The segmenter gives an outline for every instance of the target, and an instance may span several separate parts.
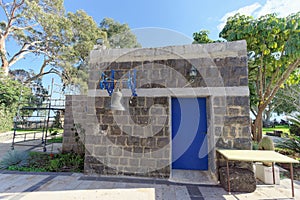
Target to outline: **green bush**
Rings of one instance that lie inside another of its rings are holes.
[[[270,137],[263,137],[262,139],[258,144],[258,149],[261,150],[272,150],[274,151],[275,149],[273,141]]]
[[[0,163],[0,169],[4,169],[22,171],[43,172],[47,171],[56,172],[70,171],[75,172],[82,172],[84,165],[84,157],[73,153],[61,154],[50,155],[46,153],[34,152],[26,153],[28,152],[9,151],[5,157]]]
[[[295,124],[291,124],[290,127],[290,134],[293,135],[300,136],[300,126],[299,126]]]
[[[29,155],[28,152],[22,151],[13,150],[9,151],[5,154],[0,163],[0,169],[7,169],[12,166],[17,167],[21,167],[28,166],[28,159]]]
[[[261,141],[258,144],[258,149],[261,150],[272,150],[274,151],[275,149],[273,141],[271,138],[266,136],[267,137],[263,137]],[[263,162],[263,165],[268,166],[272,166],[272,163],[268,162]]]
[[[296,153],[300,153],[300,136],[291,135],[289,139],[289,140],[282,142],[279,143],[275,146],[278,148],[288,149]]]
[[[252,141],[252,150],[258,150],[258,142],[254,141]]]
[[[60,171],[61,165],[61,163],[59,159],[52,159],[54,160],[50,160],[50,163],[48,169],[51,171],[55,171],[56,172]]]
[[[14,117],[19,106],[21,107],[27,105],[28,105],[28,100],[32,98],[32,92],[29,86],[27,86],[23,85],[20,81],[12,79],[10,76],[4,76],[2,70],[0,70],[0,124],[0,133],[5,132],[12,129],[13,127],[13,117]],[[22,97],[21,99],[21,95],[22,93]]]
[[[65,154],[56,154],[52,160],[50,160],[49,170],[52,171],[82,171],[83,169],[84,163],[84,159],[82,156],[73,153],[69,153]]]
[[[0,133],[6,132],[12,129],[13,125],[13,121],[14,113],[12,110],[8,109],[5,108],[3,104],[1,107],[0,105]]]

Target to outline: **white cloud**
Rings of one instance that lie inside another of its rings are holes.
[[[265,4],[263,5],[260,4],[256,2],[256,3],[241,8],[225,14],[220,21],[221,22],[218,26],[219,31],[221,31],[225,25],[228,17],[235,15],[237,13],[254,16],[255,18],[268,14],[273,13],[277,13],[279,17],[285,17],[292,13],[295,13],[300,11],[300,1],[298,0],[267,0]]]
[[[259,10],[258,11],[253,13],[253,14],[255,17],[259,17],[268,14],[273,13],[277,13],[279,17],[285,17],[292,13],[296,13],[296,12],[300,11],[300,1],[298,0],[267,0],[266,4]]]
[[[233,11],[225,14],[220,21],[222,22],[218,25],[218,29],[221,31],[225,25],[228,17],[234,16],[235,14],[239,13],[245,15],[252,15],[253,12],[257,10],[257,9],[261,7],[261,4],[257,3],[254,3],[254,4],[240,8],[241,9],[235,10]]]

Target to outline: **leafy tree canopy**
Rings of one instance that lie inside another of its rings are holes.
[[[30,88],[23,85],[19,80],[15,80],[8,76],[5,76],[1,69],[0,70],[0,133],[4,131],[6,131],[10,130],[13,126],[13,118],[15,115],[18,109],[18,107],[21,107],[27,105],[28,100],[32,98],[32,93]],[[22,98],[21,96],[22,93]]]
[[[221,40],[216,40],[216,41],[209,38],[208,34],[211,33],[207,30],[201,30],[198,32],[193,33],[193,40],[194,38],[193,44],[204,44],[209,43],[224,42]]]
[[[72,67],[83,67],[89,52],[93,47],[97,38],[102,38],[106,41],[106,33],[100,30],[94,20],[83,11],[80,10],[75,13],[66,13],[63,4],[63,0],[21,0],[7,1],[1,0],[0,5],[6,17],[0,24],[0,50],[1,66],[7,76],[9,68],[17,62],[24,58],[29,54],[34,54],[44,61],[41,66],[31,66],[39,73],[27,80],[28,84],[30,81],[50,73],[55,73],[62,77],[63,81],[68,84],[75,84],[76,78],[70,77],[70,71],[74,72]],[[8,52],[6,47],[8,42],[16,42],[20,48],[15,52]],[[50,70],[45,70],[50,68]]]
[[[261,123],[263,112],[267,106],[272,100],[278,91],[285,83],[294,84],[299,83],[300,77],[296,75],[299,69],[300,61],[300,11],[285,18],[280,18],[275,15],[277,14],[269,14],[256,19],[250,16],[236,15],[227,19],[227,23],[219,35],[220,37],[224,38],[228,41],[241,40],[243,39],[247,41],[248,56],[249,60],[248,64],[249,68],[249,86],[252,96],[251,100],[252,106],[257,108],[255,124],[254,137],[255,140],[260,140],[262,135]]]
[[[132,48],[141,47],[141,45],[137,42],[137,38],[136,37],[131,31],[128,25],[129,24],[122,24],[113,20],[114,19],[108,18],[104,18],[100,24],[100,29],[105,32],[107,33],[107,37],[109,42],[110,48]]]

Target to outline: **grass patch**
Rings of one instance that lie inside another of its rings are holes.
[[[47,143],[62,143],[63,141],[63,137],[61,136],[57,136],[50,139],[47,139]]]
[[[42,128],[35,128],[37,129],[33,128],[31,129],[27,128],[21,129],[23,128],[17,128],[16,131],[20,133],[25,133],[29,132],[27,133],[36,132],[43,132],[44,129]],[[48,131],[48,133],[52,132],[50,133],[57,132],[55,133],[59,134],[63,133],[63,129],[61,128],[49,128]],[[11,129],[11,131],[14,131],[14,129]]]
[[[287,133],[289,136],[290,134],[289,126],[287,125],[279,125],[274,128],[263,128],[262,130],[264,135],[265,134],[268,132],[272,132],[276,130],[281,131],[284,133]]]

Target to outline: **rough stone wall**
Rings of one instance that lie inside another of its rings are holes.
[[[65,101],[65,106],[64,125],[63,142],[62,151],[65,152],[71,152],[84,153],[85,149],[84,148],[84,135],[85,135],[84,131],[82,127],[85,123],[86,115],[86,110],[87,96],[83,95],[67,95]]]
[[[91,174],[97,173],[109,175],[114,175],[118,174],[125,175],[151,176],[158,177],[168,177],[170,173],[170,137],[168,113],[169,105],[168,98],[164,97],[142,97],[126,98],[125,101],[129,101],[128,110],[124,111],[109,111],[105,105],[109,105],[110,101],[110,97],[98,97],[96,100],[96,114],[99,125],[99,132],[86,135],[86,153],[85,172]],[[154,107],[158,102],[162,107]]]
[[[80,124],[84,131],[84,141],[86,150],[85,173],[135,175],[161,177],[168,177],[170,173],[171,159],[171,128],[170,103],[172,97],[187,97],[192,98],[207,97],[207,106],[209,165],[209,169],[213,174],[217,173],[215,148],[223,148],[250,149],[251,145],[250,131],[249,98],[246,46],[244,41],[237,42],[202,45],[191,45],[150,49],[121,49],[105,50],[101,49],[92,51],[90,57],[89,92],[87,97],[79,102],[69,104],[65,107],[73,107],[71,114],[66,111],[66,118],[70,117],[68,123]],[[130,99],[131,91],[124,86],[122,92],[124,97],[123,104],[127,111],[111,111],[107,109],[111,103],[106,90],[99,90],[99,80],[102,72],[109,76],[111,69],[116,70],[115,79],[125,79],[127,72],[133,69],[137,69],[137,91],[138,97]],[[64,142],[64,150],[69,150],[74,144],[71,133],[67,133]],[[190,80],[189,73],[192,66],[196,67],[197,75],[194,81]],[[70,126],[66,126],[65,131],[70,130]],[[78,104],[81,108],[76,111]],[[68,124],[65,118],[65,126]],[[70,115],[73,115],[73,122]]]
[[[110,77],[111,70],[115,70],[115,79],[122,79],[126,78],[126,72],[133,69],[137,69],[137,88],[178,88],[217,87],[235,87],[248,86],[247,68],[245,68],[246,61],[246,57],[241,57],[211,58],[185,59],[181,58],[176,59],[135,62],[136,61],[128,62],[120,62],[117,60],[111,62],[99,63],[95,64],[90,71],[89,89],[94,90],[99,89],[99,79],[100,75],[99,71],[103,72]],[[189,73],[192,66],[196,67],[198,72],[194,82],[190,83]]]
[[[220,133],[216,139],[217,141],[216,146],[217,148],[234,149],[248,149],[251,147],[250,132],[250,126],[249,108],[250,110],[249,104],[250,104],[248,96],[237,96],[221,97],[215,96],[213,105],[214,109],[214,113],[215,133]]]

